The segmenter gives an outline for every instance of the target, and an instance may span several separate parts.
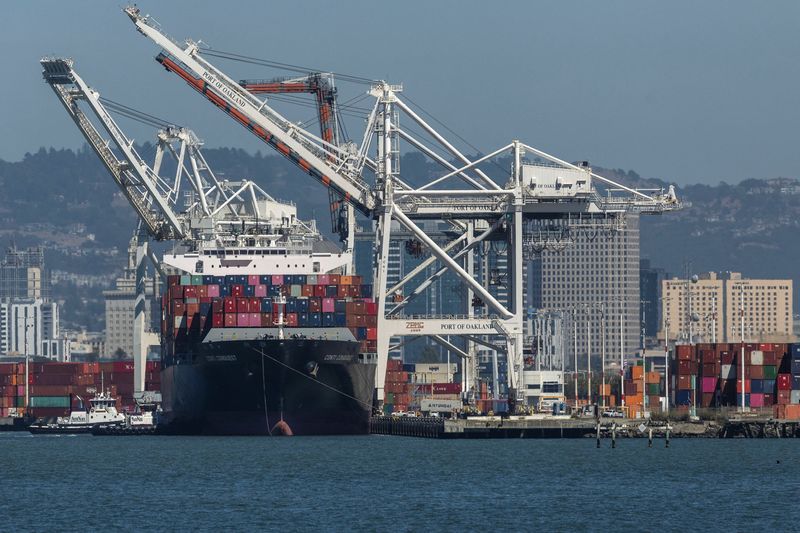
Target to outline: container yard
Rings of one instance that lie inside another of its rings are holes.
[[[26,387],[26,366],[25,362],[9,363],[0,363],[0,418],[20,418],[25,411],[27,393],[28,399],[28,415],[34,418],[50,418],[69,415],[70,410],[77,410],[102,389],[117,399],[117,408],[121,411],[133,411],[135,407],[133,396],[134,390],[134,364],[130,361],[75,363],[30,362],[27,371],[28,378]],[[148,390],[160,390],[161,364],[157,361],[147,361],[145,376]]]

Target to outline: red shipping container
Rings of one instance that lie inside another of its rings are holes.
[[[236,326],[239,327],[248,327],[249,325],[249,313],[244,313],[240,312],[236,314],[237,317],[236,322]]]
[[[325,297],[326,295],[326,286],[324,285],[314,285],[313,288],[313,294],[311,294],[315,297]]]
[[[677,358],[680,360],[694,360],[694,347],[690,345],[679,345],[675,348],[677,348]]]
[[[173,308],[174,307],[173,315],[176,316],[180,316],[186,313],[186,304],[185,304],[181,301],[176,301],[175,300]]]
[[[237,314],[233,313],[229,313],[224,315],[224,323],[225,327],[236,327],[237,318]]]
[[[770,407],[774,405],[775,403],[775,397],[773,394],[765,393],[764,396],[764,407]]]
[[[198,297],[198,293],[197,286],[184,286],[183,289],[184,289],[183,294],[184,298],[196,298]]]
[[[256,297],[261,298],[266,297],[267,295],[267,286],[262,284],[258,284],[260,285],[256,285],[254,293]]]
[[[717,377],[702,377],[702,391],[705,395],[705,393],[712,393],[716,390],[717,386]]]
[[[750,393],[751,391],[751,383],[750,379],[745,379],[745,393]],[[742,392],[742,383],[741,379],[737,379],[737,394],[741,394]]]
[[[369,328],[373,328],[377,327],[377,316],[373,315],[360,315],[362,316],[364,321],[364,325]]]
[[[367,330],[367,340],[377,340],[377,328],[373,327],[368,327]]]
[[[322,298],[322,313],[331,313],[335,312],[335,298]]]
[[[220,297],[220,292],[219,285],[209,285],[208,288],[208,296],[211,297]]]
[[[238,313],[246,313],[250,311],[250,302],[249,298],[238,297],[236,300],[236,307],[235,311]]]
[[[311,297],[315,296],[314,291],[315,285],[311,285],[305,284],[301,286],[301,296],[307,297]]]
[[[764,351],[763,354],[763,364],[766,366],[773,366],[777,365],[778,360],[776,352],[772,351]]]
[[[783,390],[787,391],[791,390],[792,386],[792,378],[791,374],[778,374],[776,382],[778,390]]]
[[[461,383],[435,383],[431,385],[433,394],[459,394],[461,391]]]
[[[372,301],[367,301],[366,303],[365,301],[365,306],[366,314],[371,315],[377,315],[378,307],[376,302]]]
[[[244,296],[244,292],[243,285],[235,284],[231,286],[231,296],[238,298]]]
[[[249,275],[248,278],[248,285],[254,286],[258,286],[260,283],[260,279],[258,275]]]
[[[215,313],[213,314],[212,315],[212,327],[216,328],[220,327],[224,327],[225,323],[224,316],[222,313]]]
[[[778,390],[777,397],[777,404],[782,405],[791,404],[791,390]]]
[[[249,298],[249,312],[254,313],[260,313],[261,309],[261,299],[257,297],[253,297]]]
[[[692,383],[690,375],[679,375],[678,378],[678,390],[692,390]],[[630,393],[629,392],[626,387],[626,393]]]
[[[221,298],[216,298],[212,300],[212,314],[224,313],[225,311],[224,302]]]
[[[753,379],[764,379],[764,373],[763,366],[758,366],[750,365],[745,368],[746,377]]]
[[[261,313],[257,312],[253,313],[251,311],[248,325],[251,327],[261,327]]]
[[[269,313],[261,313],[260,316],[261,327],[273,327],[272,315]]]
[[[287,313],[285,316],[284,320],[286,323],[288,327],[297,327],[298,323],[298,314],[296,313]]]
[[[333,285],[340,285],[340,282],[341,276],[337,274],[329,274],[328,276],[328,280],[329,280],[328,284]]]
[[[330,284],[330,279],[329,275],[325,274],[323,275],[318,275],[317,278],[317,285],[326,285]]]
[[[282,275],[272,275],[271,281],[271,285],[275,286],[279,286],[283,285],[284,281],[284,276]]]
[[[208,297],[208,289],[206,285],[199,285],[201,286],[197,286],[197,295],[199,298],[203,298]]]
[[[223,302],[224,304],[224,313],[237,313],[237,307],[236,298],[232,297],[225,297]]]
[[[178,299],[183,298],[184,292],[184,287],[179,285],[178,286],[174,286],[170,287],[169,292],[171,298],[174,299]]]

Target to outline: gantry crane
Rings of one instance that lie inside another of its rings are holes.
[[[341,135],[336,98],[337,92],[332,74],[316,72],[303,77],[265,80],[240,80],[238,84],[252,94],[310,94],[315,97],[321,140],[328,146],[341,146]],[[340,240],[345,243],[346,248],[353,249],[352,234],[348,231],[352,227],[353,211],[352,205],[333,189],[329,188],[329,197],[332,231],[339,235]],[[332,150],[329,150],[329,157],[332,161],[335,156]]]
[[[392,337],[426,335],[465,359],[465,388],[476,378],[474,345],[495,346],[491,338],[501,338],[508,361],[509,404],[521,398],[523,382],[523,280],[525,221],[579,217],[583,220],[621,217],[628,213],[660,213],[681,207],[673,191],[642,192],[595,174],[587,164],[573,164],[517,140],[476,159],[469,159],[404,101],[401,86],[377,80],[367,93],[375,99],[360,146],[336,147],[291,122],[203,57],[203,49],[191,39],[180,43],[168,37],[151,17],[142,15],[135,6],[124,9],[138,30],[163,49],[155,59],[169,71],[180,77],[212,103],[324,185],[334,190],[355,208],[375,221],[374,293],[378,304],[378,397],[382,400],[387,357]],[[468,304],[463,317],[407,317],[400,314],[404,305],[446,271],[453,272],[466,287],[466,303],[476,298],[485,304],[479,314]],[[474,250],[487,240],[502,240],[508,243],[506,277],[510,295],[507,302],[501,302],[488,291],[488,279],[476,280]],[[410,233],[431,256],[392,286],[387,283],[393,221]],[[400,177],[399,150],[401,139],[443,167],[445,173],[419,186],[420,178]],[[461,233],[443,246],[428,235],[417,223],[422,220],[445,220]],[[482,166],[509,154],[513,163],[500,180],[492,179]],[[400,290],[438,260],[441,267],[403,298]],[[401,125],[400,115],[424,131],[427,140],[419,139]],[[466,338],[467,351],[456,347],[444,339],[448,334]],[[376,150],[374,160],[367,155],[374,139]],[[375,180],[367,183],[365,169],[374,172]],[[441,155],[436,149],[446,151],[456,164]]]
[[[202,141],[189,129],[172,125],[118,103],[104,99],[79,76],[71,59],[46,57],[41,60],[43,76],[139,217],[140,232],[136,236],[136,299],[134,317],[134,391],[143,393],[146,347],[143,342],[145,327],[145,257],[149,258],[160,273],[162,265],[195,273],[203,273],[203,251],[211,249],[244,248],[263,241],[273,244],[281,242],[313,242],[322,239],[313,222],[304,222],[296,218],[296,208],[272,197],[251,180],[231,181],[218,179],[201,152]],[[152,165],[146,163],[111,115],[112,109],[158,128]],[[182,253],[165,254],[160,261],[149,247],[149,240],[164,242],[171,240]],[[352,262],[347,253],[327,259],[341,268]],[[173,159],[174,168],[167,168],[166,158]]]

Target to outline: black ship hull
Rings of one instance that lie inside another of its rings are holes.
[[[208,435],[323,435],[368,433],[373,397],[375,370],[374,360],[366,362],[359,352],[359,342],[344,340],[269,339],[194,343],[186,352],[165,360],[161,380],[163,413],[158,433]]]

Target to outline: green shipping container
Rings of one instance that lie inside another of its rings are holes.
[[[191,285],[192,284],[190,275],[181,275],[180,278],[180,285],[185,286]]]
[[[777,367],[772,365],[768,366],[764,366],[763,368],[764,380],[772,380],[777,379]]]
[[[198,286],[203,284],[203,279],[202,275],[192,275],[191,278],[191,284],[197,286]]]
[[[295,297],[301,297],[302,295],[302,285],[294,285],[294,284],[290,286],[290,296]]]
[[[660,385],[655,383],[650,383],[652,384],[647,384],[648,394],[649,395],[653,396],[654,395],[659,395],[660,393]]]
[[[385,403],[392,404],[394,403],[394,393],[386,393]]]
[[[23,396],[19,396],[17,397],[16,397],[14,402],[14,406],[18,408],[26,406],[25,405],[25,397]]]
[[[30,399],[30,407],[35,408],[39,407],[44,408],[70,408],[70,396],[32,396]]]

